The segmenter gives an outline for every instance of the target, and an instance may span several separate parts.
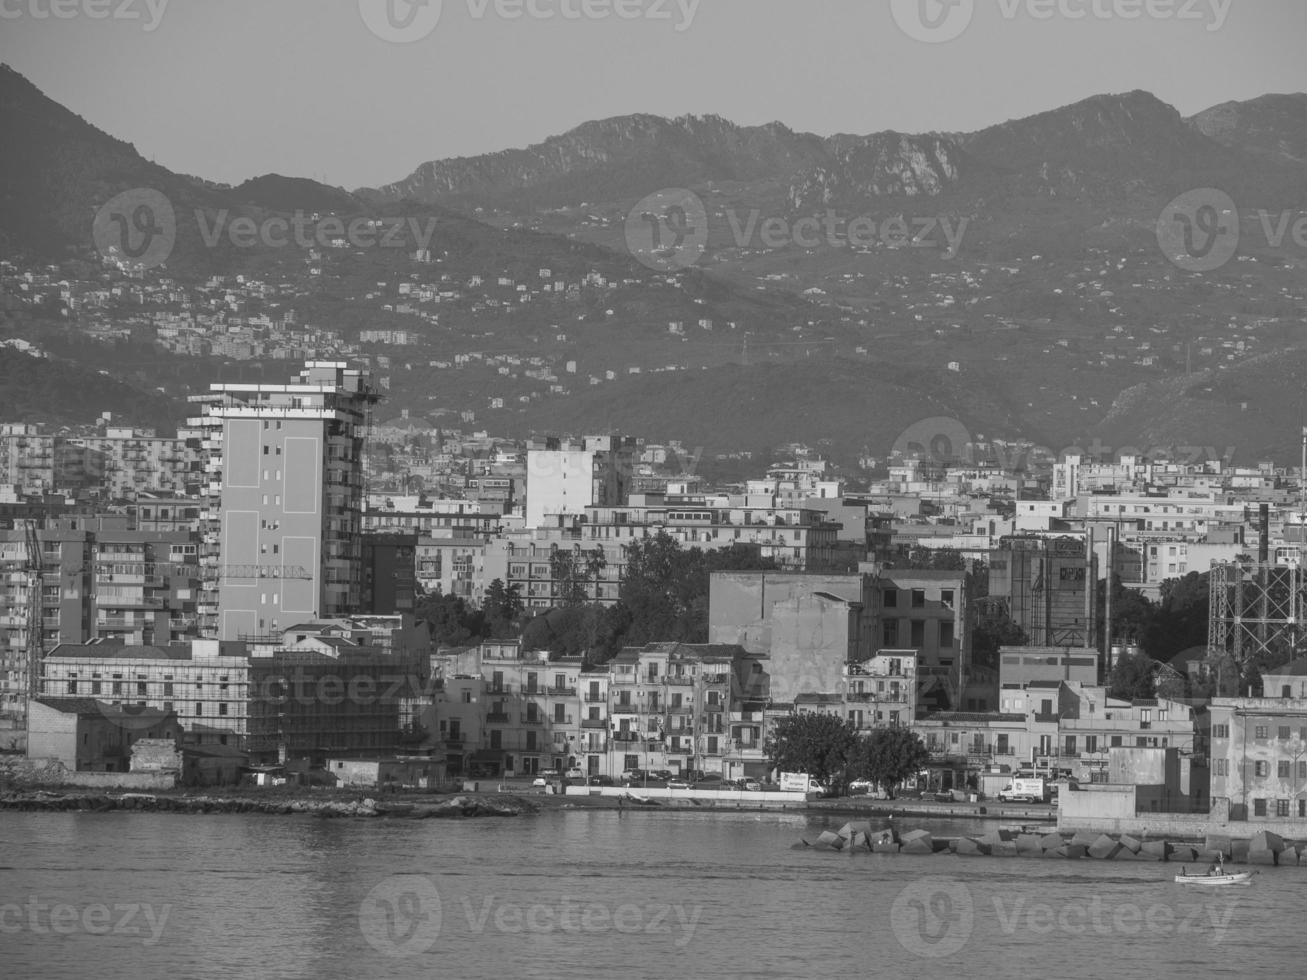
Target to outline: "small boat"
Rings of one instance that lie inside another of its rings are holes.
[[[1252,877],[1259,872],[1250,872],[1228,873],[1222,869],[1215,873],[1180,874],[1175,876],[1175,882],[1181,884],[1205,886],[1238,885],[1250,885]]]

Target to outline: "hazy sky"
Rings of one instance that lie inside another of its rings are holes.
[[[1303,0],[973,0],[822,0],[488,0],[431,0],[416,9],[403,0],[0,0],[0,58],[72,111],[173,170],[230,182],[270,172],[313,177],[350,188],[400,179],[426,160],[525,146],[594,118],[640,112],[667,115],[715,113],[746,125],[774,120],[814,133],[975,129],[1103,93],[1147,89],[1187,114],[1227,100],[1306,89],[1307,2]],[[378,36],[393,30],[414,39],[400,44]]]

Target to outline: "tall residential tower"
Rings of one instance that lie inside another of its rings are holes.
[[[293,384],[212,384],[208,394],[192,396],[204,414],[190,423],[203,428],[209,455],[212,542],[218,545],[217,593],[204,606],[215,618],[206,625],[222,640],[271,634],[304,620],[342,615],[361,608],[363,577],[361,530],[364,493],[363,446],[371,407],[379,398],[366,376],[342,362],[310,361]]]

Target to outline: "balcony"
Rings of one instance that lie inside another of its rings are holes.
[[[603,729],[607,728],[608,720],[601,718],[583,718],[580,724],[583,729]]]
[[[524,712],[521,716],[521,723],[525,725],[536,726],[543,726],[545,723],[545,718],[540,714],[532,715]]]
[[[508,712],[496,711],[491,711],[486,714],[485,719],[487,723],[494,724],[504,724],[509,722],[512,716]]]
[[[584,697],[585,703],[592,704],[606,704],[608,699],[606,694],[595,694],[587,693]]]
[[[546,695],[550,696],[569,697],[577,697],[577,688],[574,686],[570,687],[564,686],[551,686],[545,690]]]
[[[693,686],[694,682],[693,677],[685,676],[666,675],[663,679],[664,684],[670,686]]]
[[[628,731],[618,731],[612,733],[612,741],[622,743],[634,743],[639,741],[640,737],[638,732]]]

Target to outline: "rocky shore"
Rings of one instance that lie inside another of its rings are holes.
[[[1208,864],[1218,861],[1240,864],[1307,867],[1307,842],[1292,842],[1271,833],[1261,832],[1246,840],[1210,835],[1202,843],[1140,838],[1131,835],[1035,833],[998,828],[978,837],[936,837],[924,829],[901,832],[889,822],[882,823],[864,820],[847,822],[837,831],[823,831],[813,842],[803,839],[791,846],[793,850],[829,851],[913,855],[952,854],[962,857],[1023,857],[1123,861],[1176,862],[1184,864]]]
[[[458,795],[432,802],[385,801],[369,797],[359,799],[295,797],[269,797],[124,793],[116,794],[36,791],[32,792],[12,792],[0,795],[0,810],[47,812],[68,811],[101,813],[117,811],[192,814],[242,813],[276,815],[303,814],[326,818],[456,819],[480,817],[511,817],[537,812],[540,806],[533,801],[511,796]]]

